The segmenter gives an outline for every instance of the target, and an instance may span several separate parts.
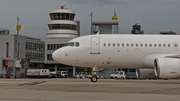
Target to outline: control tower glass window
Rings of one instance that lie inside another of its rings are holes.
[[[49,26],[49,30],[56,30],[63,29],[72,30],[76,30],[77,26],[76,25],[64,24],[50,24],[52,25],[47,25]]]
[[[75,14],[70,14],[70,20],[74,20]]]
[[[65,16],[65,19],[70,19],[70,14],[68,12]]]
[[[51,20],[74,20],[75,14],[65,13],[51,13],[50,16]]]
[[[60,18],[61,18],[60,20],[65,20],[65,13],[61,13]],[[58,20],[59,20],[59,19]]]

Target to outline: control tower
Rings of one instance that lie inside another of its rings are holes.
[[[138,25],[136,22],[135,25],[132,26],[132,30],[131,33],[134,34],[144,34],[144,32],[145,31],[141,30],[141,25]]]
[[[78,34],[79,30],[78,32],[78,26],[77,28],[78,22],[76,21],[74,21],[75,13],[76,12],[72,10],[67,8],[64,8],[65,5],[64,5],[62,6],[61,7],[61,8],[50,10],[49,14],[50,16],[51,22],[50,20],[48,24],[49,30],[47,32],[46,37],[48,38],[57,37],[55,38],[60,37],[65,37],[63,38],[72,37],[76,37],[80,34]]]
[[[61,64],[58,63],[53,60],[52,55],[54,51],[62,47],[69,41],[79,36],[80,36],[80,21],[74,20],[75,16],[75,11],[71,9],[63,7],[66,5],[62,5],[64,6],[60,6],[60,8],[58,8],[50,10],[49,14],[47,15],[50,15],[50,19],[51,19],[48,23],[48,27],[49,29],[46,34],[46,38],[44,39],[45,43],[45,49],[44,68],[49,69],[49,70],[57,73],[57,71],[68,71],[68,77],[73,77],[74,74],[75,76],[75,71],[80,69],[77,69],[74,67]]]

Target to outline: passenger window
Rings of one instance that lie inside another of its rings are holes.
[[[154,44],[154,48],[155,47],[158,45]]]
[[[143,47],[143,44],[140,44],[141,47]]]
[[[159,44],[159,47],[161,47],[161,44]]]
[[[115,43],[113,43],[113,46],[115,46]]]
[[[108,46],[110,47],[111,45],[109,42]]]
[[[122,44],[122,47],[124,47],[124,44]]]
[[[79,42],[76,42],[76,47],[79,47]]]
[[[126,44],[128,48],[129,45],[130,44]]]
[[[149,44],[150,47],[152,47],[152,44]]]
[[[104,43],[104,46],[106,46],[106,43]]]
[[[145,44],[145,47],[147,47],[147,44]]]
[[[117,46],[119,47],[120,45],[118,42]]]
[[[166,47],[166,44],[163,44],[164,47]]]
[[[135,45],[131,44],[131,48],[132,47]]]
[[[136,44],[136,47],[138,47],[138,44]]]
[[[170,47],[170,44],[168,44],[168,47]]]

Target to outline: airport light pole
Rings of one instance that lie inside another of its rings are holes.
[[[91,17],[91,36],[92,34],[92,20],[93,14],[92,11],[90,15]]]
[[[15,46],[16,44],[15,48],[16,54],[15,58],[17,58],[18,60],[19,56],[19,47],[18,38],[19,32],[21,29],[21,24],[19,24],[19,16],[17,14],[17,25],[16,23],[17,36],[15,38]]]

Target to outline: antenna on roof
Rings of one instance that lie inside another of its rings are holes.
[[[67,5],[62,5],[61,8],[62,9],[63,9],[65,8],[63,7]]]
[[[114,10],[114,16],[117,16],[115,9]]]

